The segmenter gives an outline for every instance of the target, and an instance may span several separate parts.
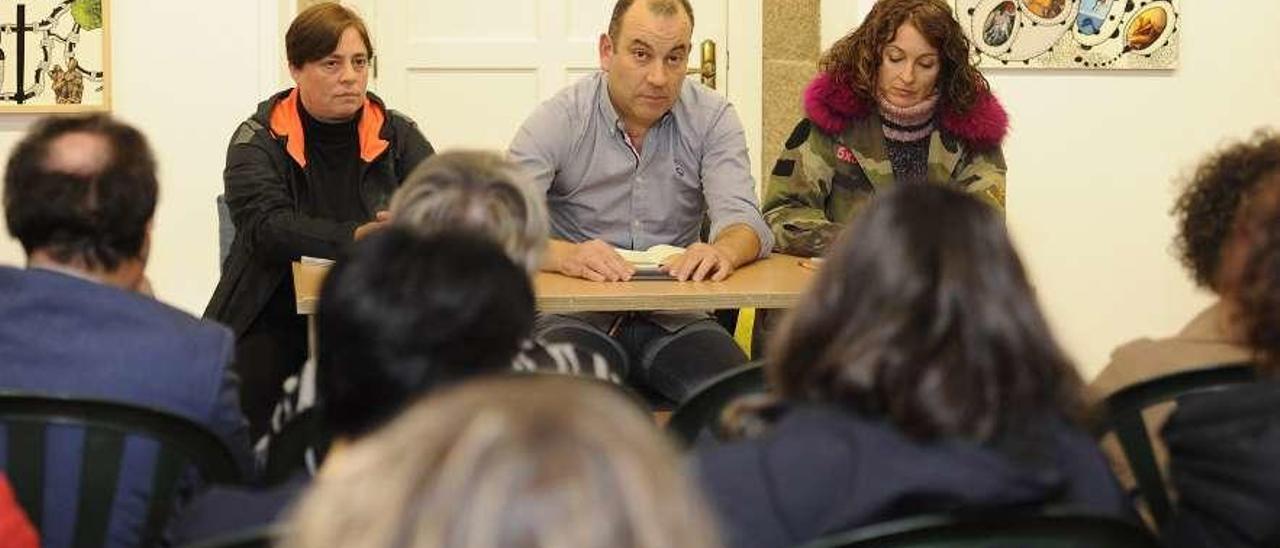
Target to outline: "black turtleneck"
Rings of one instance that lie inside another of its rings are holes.
[[[313,216],[344,222],[365,222],[372,219],[372,212],[367,211],[360,194],[360,179],[362,164],[359,151],[359,138],[357,126],[360,118],[359,112],[349,121],[334,123],[326,123],[312,117],[299,100],[298,109],[303,125],[307,163],[305,170],[307,183],[305,203]]]
[[[351,121],[332,124],[319,121],[308,114],[299,100],[297,107],[303,126],[307,162],[305,184],[299,191],[299,201],[305,213],[311,216],[342,222],[362,223],[372,219],[372,214],[366,211],[359,190],[359,180],[362,161],[359,156],[358,115]],[[305,333],[305,323],[297,313],[295,291],[290,279],[286,275],[275,289],[255,322],[288,333]],[[263,359],[279,359],[278,355]]]

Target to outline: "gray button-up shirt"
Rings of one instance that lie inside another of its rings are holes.
[[[603,72],[586,77],[541,104],[519,129],[510,146],[510,157],[531,175],[537,187],[546,194],[553,237],[576,243],[598,238],[618,248],[642,250],[657,244],[689,245],[698,241],[704,210],[711,221],[710,234],[711,242],[727,226],[740,223],[752,228],[760,240],[760,257],[766,257],[773,246],[773,237],[760,212],[742,126],[732,106],[722,96],[687,79],[673,108],[648,131],[638,157],[628,142],[622,123],[610,101]]]

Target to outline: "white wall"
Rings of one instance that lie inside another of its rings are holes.
[[[221,175],[227,142],[233,129],[269,91],[278,87],[283,63],[279,24],[281,3],[258,0],[221,0],[216,5],[174,0],[124,0],[111,3],[113,92],[113,114],[141,129],[147,135],[160,163],[161,197],[155,220],[149,275],[160,298],[198,315],[204,308],[218,277],[215,196],[222,191]],[[35,116],[0,115],[0,159],[5,157]],[[24,263],[21,247],[5,233],[0,239],[0,263],[18,265]]]
[[[1273,27],[1280,18],[1280,3],[1270,0],[1246,0],[1228,9],[1216,2],[1182,1],[1180,68],[1170,73],[987,72],[989,78],[1010,112],[1014,127],[1004,151],[1009,162],[1008,219],[1058,334],[1088,377],[1104,365],[1113,346],[1139,335],[1161,336],[1175,331],[1210,298],[1196,291],[1170,251],[1175,228],[1168,211],[1177,192],[1175,182],[1206,153],[1227,140],[1246,136],[1253,128],[1280,123],[1280,36]]]

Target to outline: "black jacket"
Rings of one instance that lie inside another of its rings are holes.
[[[1179,398],[1177,409],[1162,431],[1169,451],[1171,481],[1180,498],[1174,516],[1163,532],[1167,545],[1193,547],[1280,547],[1280,383],[1268,381],[1220,392]]]
[[[203,316],[228,324],[239,337],[252,323],[280,283],[290,274],[290,262],[304,255],[334,258],[340,247],[352,241],[357,222],[339,222],[316,216],[306,209],[306,193],[311,191],[303,150],[304,139],[296,111],[297,93],[287,89],[260,103],[255,114],[238,126],[230,141],[224,173],[225,195],[237,233],[222,269],[222,275]],[[370,93],[360,123],[361,151],[365,154],[359,191],[364,207],[371,214],[385,207],[392,193],[415,166],[434,151],[411,119],[384,106],[380,99]]]
[[[762,438],[699,450],[694,460],[696,472],[721,522],[726,546],[760,548],[793,546],[873,523],[927,513],[1047,504],[1077,507],[1105,515],[1135,517],[1093,438],[1059,421],[1047,421],[1041,430],[1044,441],[1037,449],[1046,456],[1033,465],[1012,459],[1001,451],[974,443],[955,441],[922,442],[910,439],[885,421],[869,419],[831,407],[803,406],[791,410]]]

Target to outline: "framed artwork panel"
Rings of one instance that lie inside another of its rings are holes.
[[[109,0],[0,0],[0,112],[69,112],[110,110],[110,63]]]
[[[981,68],[1102,69],[1142,69],[1169,70],[1177,67],[1181,12],[1178,0],[951,0],[955,14],[973,45]]]

